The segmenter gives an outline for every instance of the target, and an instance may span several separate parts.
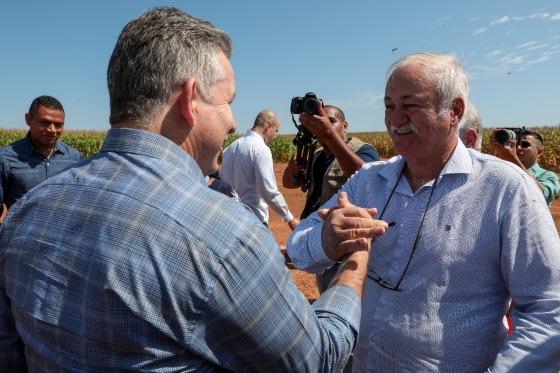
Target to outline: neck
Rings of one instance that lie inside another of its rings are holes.
[[[454,148],[452,151],[441,155],[440,157],[423,160],[406,160],[406,163],[404,173],[411,187],[414,192],[427,183],[435,179],[439,175],[446,164],[449,160],[453,152]]]
[[[49,159],[54,151],[55,147],[55,144],[51,145],[46,145],[48,146],[36,144],[33,140],[31,140],[34,150],[38,153],[42,155],[46,158]]]

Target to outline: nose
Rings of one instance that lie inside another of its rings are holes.
[[[235,120],[232,120],[232,125],[228,133],[228,134],[232,135],[230,134],[235,134],[237,128]]]

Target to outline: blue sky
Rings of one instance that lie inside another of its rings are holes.
[[[525,125],[560,125],[560,73],[558,68],[560,56],[560,2],[536,0],[530,1],[346,1],[316,0],[248,1],[216,0],[180,1],[114,0],[82,1],[72,0],[32,1],[4,1],[0,15],[0,128],[25,128],[24,116],[32,99],[40,94],[50,94],[60,99],[66,109],[66,129],[108,129],[109,110],[106,83],[107,63],[120,30],[129,21],[154,6],[170,5],[207,20],[229,33],[233,41],[232,63],[236,73],[237,93],[233,108],[239,133],[250,127],[256,114],[262,109],[269,108],[278,113],[282,122],[281,133],[295,133],[289,114],[290,98],[314,91],[327,103],[338,105],[345,111],[352,131],[384,131],[382,102],[386,69],[393,61],[409,53],[421,51],[452,52],[461,58],[471,78],[471,100],[479,109],[486,127]]]

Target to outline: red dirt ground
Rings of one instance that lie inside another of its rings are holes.
[[[299,189],[284,189],[281,182],[283,172],[287,163],[276,163],[274,166],[275,174],[279,189],[285,198],[290,209],[294,216],[299,217],[305,203],[305,194]],[[306,297],[311,300],[317,299],[319,295],[314,276],[295,269],[291,269],[291,273],[295,283]],[[291,231],[286,223],[282,222],[275,213],[270,211],[269,226],[275,237],[279,245],[284,249],[288,237]],[[560,199],[556,198],[553,203],[551,210],[556,227],[560,232]]]

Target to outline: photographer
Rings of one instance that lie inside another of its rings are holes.
[[[332,105],[318,106],[318,115],[312,115],[305,113],[301,113],[299,119],[305,128],[314,135],[321,146],[314,154],[310,166],[310,182],[307,194],[305,207],[300,218],[303,219],[315,211],[338,191],[350,176],[359,169],[365,163],[379,160],[378,153],[374,147],[361,141],[357,138],[347,138],[348,124],[342,110]],[[293,189],[303,186],[297,176],[301,169],[293,156],[283,174],[282,182],[284,187]],[[338,267],[334,266],[317,277],[317,284],[321,293],[326,290]]]
[[[550,207],[555,196],[560,189],[559,181],[556,174],[539,166],[538,161],[543,151],[544,144],[544,140],[541,134],[531,130],[524,129],[519,132],[519,142],[511,139],[502,144],[496,140],[496,133],[501,130],[494,130],[491,136],[490,143],[490,152],[500,158],[515,164],[531,176],[536,182],[539,188],[542,192],[549,207]]]

